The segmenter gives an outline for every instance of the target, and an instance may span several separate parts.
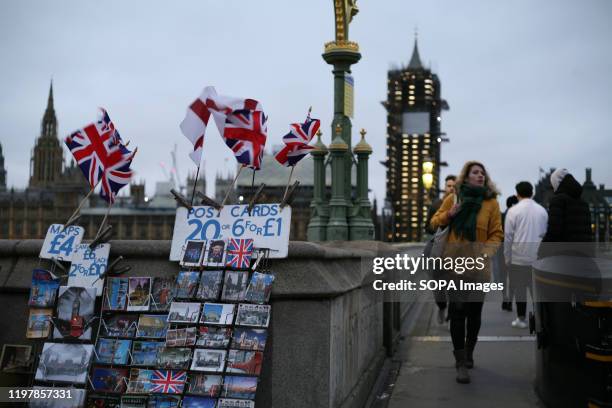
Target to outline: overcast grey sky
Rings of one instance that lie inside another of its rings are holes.
[[[147,194],[154,193],[154,182],[164,178],[159,162],[170,163],[169,152],[177,142],[182,177],[195,168],[187,156],[189,146],[178,127],[187,106],[206,85],[215,85],[219,93],[260,99],[269,117],[269,146],[279,143],[289,124],[304,118],[308,106],[313,105],[313,116],[321,118],[325,142],[330,142],[333,95],[331,68],[321,58],[323,43],[334,39],[332,0],[298,1],[265,0],[259,1],[59,1],[7,0],[0,2],[0,90],[0,138],[5,154],[9,186],[23,188],[27,184],[30,153],[39,133],[51,76],[54,84],[55,104],[61,137],[95,119],[98,105],[106,108],[124,138],[140,149],[132,167],[147,184]],[[391,65],[407,63],[412,52],[414,29],[418,27],[421,58],[437,72],[442,82],[442,94],[452,108],[443,114],[442,127],[452,141],[443,146],[442,157],[451,165],[442,173],[457,172],[466,159],[482,160],[505,195],[512,193],[517,180],[537,181],[539,167],[568,167],[582,182],[585,167],[592,166],[594,182],[612,186],[611,143],[612,73],[612,2],[605,0],[502,0],[454,1],[359,0],[360,11],[351,24],[351,39],[359,43],[363,59],[354,67],[355,93],[354,144],[360,127],[368,130],[367,140],[374,147],[369,183],[377,199],[385,197],[384,170],[386,115],[380,102],[386,98],[386,74]],[[204,154],[210,193],[216,172],[234,161],[214,130],[207,137]]]

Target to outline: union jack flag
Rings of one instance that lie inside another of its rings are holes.
[[[251,257],[254,245],[253,239],[238,239],[230,238],[228,244],[226,252],[226,266],[237,269],[249,269]]]
[[[73,133],[65,139],[65,143],[75,158],[79,167],[93,189],[99,182],[101,185],[100,196],[107,201],[113,203],[117,194],[121,188],[129,183],[133,174],[130,166],[136,152],[132,152],[123,144],[119,133],[105,110],[101,109],[102,113],[99,120],[80,129]]]
[[[287,145],[295,144],[300,143],[309,143],[313,138],[316,133],[320,127],[320,120],[310,118],[310,113],[309,113],[305,122],[303,123],[294,123],[290,125],[290,132],[283,137],[283,142]]]
[[[304,157],[314,149],[314,147],[304,143],[294,143],[296,144],[287,145],[282,149],[275,155],[275,159],[282,165],[286,167],[294,166]]]
[[[152,384],[151,392],[178,394],[182,393],[186,382],[186,371],[162,370],[154,370],[150,380]]]
[[[226,144],[233,152],[238,162],[245,166],[250,167],[256,170],[260,169],[266,141],[267,137],[267,118],[264,112],[259,110],[239,109],[229,114],[226,118],[224,130],[222,134]]]

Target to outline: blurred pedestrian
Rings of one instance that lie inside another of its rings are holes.
[[[482,163],[470,160],[464,166],[456,181],[456,188],[459,203],[454,204],[451,196],[447,197],[431,221],[433,227],[449,225],[451,228],[443,256],[452,258],[480,256],[485,260],[485,267],[481,272],[486,281],[490,281],[490,259],[498,249],[503,238],[500,209],[496,198],[499,193]],[[474,366],[473,354],[481,324],[481,317],[485,294],[483,291],[459,291],[449,291],[449,305],[450,327],[457,372],[456,381],[463,384],[471,382],[468,369]],[[466,271],[464,275],[458,273],[453,277],[465,280],[470,279]]]
[[[506,265],[503,248],[498,251],[495,265],[497,265],[499,269],[499,282],[504,284],[503,298],[502,303],[502,310],[512,312],[512,304],[513,294],[509,283],[508,274],[508,266]],[[515,194],[506,198],[506,210],[502,214],[502,228],[505,224],[505,219],[509,209],[518,203],[518,199]]]
[[[455,195],[455,188],[456,175],[448,175],[445,179],[445,185],[443,199],[438,199],[433,202],[429,209],[426,229],[428,233],[433,234],[435,233],[437,228],[433,228],[430,223],[433,216],[438,210],[445,198],[451,195]],[[446,313],[447,305],[447,290],[445,289],[434,290],[433,295],[438,308],[437,315],[437,320],[438,324],[443,324],[447,319]],[[434,270],[432,274],[433,279],[439,279],[439,271]]]
[[[522,181],[515,186],[518,203],[507,211],[504,226],[504,253],[505,263],[509,268],[509,276],[511,292],[516,298],[517,317],[512,323],[512,327],[523,329],[527,328],[526,313],[526,306],[527,290],[533,299],[531,266],[537,259],[539,245],[546,231],[548,216],[544,208],[531,199],[533,192],[533,186],[528,182]]]

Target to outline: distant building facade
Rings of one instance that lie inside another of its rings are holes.
[[[422,241],[428,208],[432,200],[437,197],[440,186],[439,178],[441,162],[440,155],[440,147],[442,142],[441,125],[441,111],[449,109],[447,102],[441,98],[441,85],[438,76],[422,64],[416,39],[411,59],[408,65],[401,69],[396,69],[388,71],[388,90],[387,99],[383,104],[387,111],[387,155],[384,163],[387,167],[386,186],[386,205],[391,207],[384,212],[391,214],[390,228],[386,228],[383,239],[387,241]],[[430,190],[426,190],[422,181],[424,161],[433,162],[433,182]]]
[[[2,151],[0,146],[0,239],[25,239],[44,238],[49,225],[55,223],[63,223],[69,218],[80,202],[90,190],[89,186],[80,169],[72,159],[70,165],[65,165],[63,154],[62,142],[58,136],[58,123],[54,109],[53,88],[51,84],[46,107],[41,124],[41,130],[31,154],[29,182],[25,190],[6,189],[6,172]],[[159,184],[155,196],[149,199],[145,196],[144,182],[130,184],[130,196],[121,196],[117,198],[109,217],[109,222],[113,227],[113,239],[171,239],[176,209],[176,204],[169,193],[170,187],[163,183]],[[93,238],[107,210],[107,203],[94,194],[83,206],[78,224],[86,228],[86,238]],[[193,188],[194,176],[188,179],[188,187]],[[197,188],[205,187],[205,181],[200,181]]]

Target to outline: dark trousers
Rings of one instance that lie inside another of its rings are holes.
[[[527,290],[528,290],[533,299],[532,276],[531,266],[527,265],[519,265],[511,264],[509,268],[509,277],[511,292],[514,296],[516,300],[517,312],[517,317],[524,319],[526,316],[526,312]]]
[[[484,292],[471,292],[468,294],[464,292],[458,296],[454,296],[449,292],[450,301],[449,304],[450,329],[454,350],[460,350],[468,347],[473,348],[477,341],[479,332],[481,325],[481,318],[484,301]]]

